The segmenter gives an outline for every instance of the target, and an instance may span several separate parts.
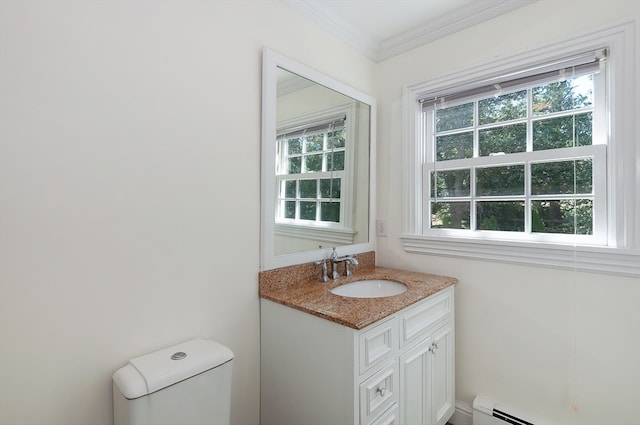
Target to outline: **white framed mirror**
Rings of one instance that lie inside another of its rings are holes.
[[[265,47],[263,55],[262,95],[261,197],[261,270],[268,270],[327,258],[332,248],[336,247],[341,255],[365,252],[375,250],[373,207],[375,200],[372,183],[375,179],[375,127],[376,105],[372,97]]]

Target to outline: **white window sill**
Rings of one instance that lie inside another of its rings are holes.
[[[640,277],[640,250],[603,247],[579,246],[557,244],[469,239],[405,234],[401,236],[403,242],[404,250],[409,253],[417,253],[475,260],[484,260],[534,266],[540,266],[570,270],[636,277]]]
[[[274,227],[275,235],[281,236],[307,239],[312,240],[322,240],[331,246],[346,245],[353,244],[355,232],[350,229],[339,229],[328,227],[300,225],[285,223],[276,223]]]

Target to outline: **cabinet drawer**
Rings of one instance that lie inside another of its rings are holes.
[[[417,340],[428,332],[431,326],[443,320],[447,320],[453,316],[453,287],[439,293],[429,298],[425,301],[409,309],[400,315],[400,346],[402,347]]]
[[[369,330],[364,332],[359,335],[359,369],[361,374],[370,369],[375,365],[380,364],[386,360],[391,358],[394,353],[394,349],[397,345],[396,339],[397,337],[397,320],[395,317]]]
[[[387,365],[381,370],[365,381],[360,386],[360,424],[369,424],[391,406],[398,403],[398,393],[397,362],[393,361]]]
[[[398,414],[398,404],[394,403],[393,405],[378,418],[371,422],[371,425],[399,425]]]

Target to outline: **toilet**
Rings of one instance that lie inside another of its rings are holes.
[[[196,339],[132,359],[128,363],[113,374],[113,391],[114,425],[162,425],[191,424],[226,425],[230,424],[231,385],[233,353],[229,348],[214,341],[203,339]]]

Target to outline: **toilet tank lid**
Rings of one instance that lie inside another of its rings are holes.
[[[131,359],[128,364],[114,373],[113,378],[114,383],[126,399],[134,399],[154,392],[201,373],[219,366],[232,360],[234,355],[229,348],[212,340],[200,339],[195,339],[145,355]]]

